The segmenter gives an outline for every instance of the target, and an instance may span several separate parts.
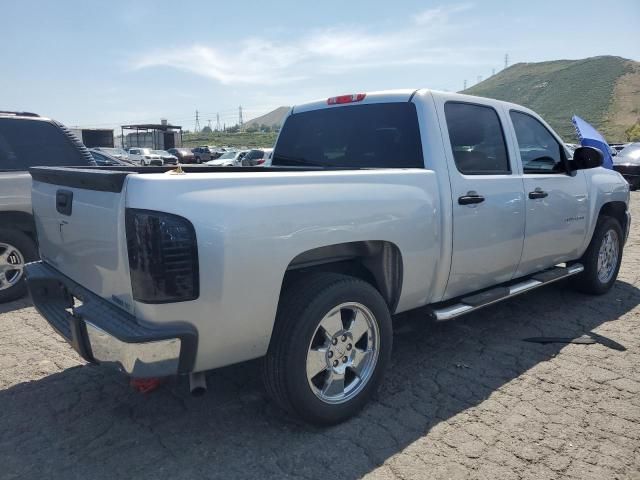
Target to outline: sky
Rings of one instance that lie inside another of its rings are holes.
[[[263,1],[65,0],[0,0],[2,42],[0,46],[0,110],[32,111],[58,120],[70,126],[111,127],[133,123],[158,122],[163,118],[192,131],[198,109],[202,127],[210,120],[215,128],[217,113],[221,124],[232,125],[238,122],[238,107],[242,104],[245,121],[281,106],[348,93],[399,88],[429,88],[459,92],[466,79],[469,86],[503,68],[506,53],[510,64],[611,54],[640,61],[640,43],[636,34],[640,21],[640,0],[576,1],[403,1]]]

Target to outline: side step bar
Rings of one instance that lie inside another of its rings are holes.
[[[436,321],[444,321],[453,319],[459,316],[534,289],[554,282],[567,277],[583,272],[585,267],[581,264],[574,264],[568,267],[555,267],[538,273],[511,285],[497,287],[459,299],[458,303],[440,308],[434,308],[432,311]]]

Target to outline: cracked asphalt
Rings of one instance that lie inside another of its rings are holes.
[[[640,479],[640,290],[640,228],[633,226],[617,284],[607,295],[592,298],[574,292],[561,282],[445,324],[433,325],[413,319],[398,319],[392,365],[378,395],[363,412],[349,422],[324,430],[301,425],[278,410],[266,397],[260,379],[258,360],[208,374],[209,390],[205,397],[191,398],[184,379],[170,381],[147,396],[134,391],[119,372],[85,364],[66,343],[57,336],[26,300],[0,305],[0,479],[60,478],[283,479],[290,478],[389,479],[471,478],[476,479]],[[576,337],[593,331],[599,342],[593,345],[528,343],[523,338],[539,336]],[[633,218],[640,219],[640,193],[633,193]]]

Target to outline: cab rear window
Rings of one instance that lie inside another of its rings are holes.
[[[61,130],[46,121],[8,118],[1,118],[0,123],[0,170],[26,170],[33,166],[62,166],[85,165],[89,163]]]
[[[276,144],[272,164],[283,166],[305,166],[367,168],[424,168],[416,108],[412,102],[356,105],[321,109],[307,112],[295,113],[287,118]]]

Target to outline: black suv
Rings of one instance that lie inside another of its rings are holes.
[[[65,127],[59,123],[32,113],[0,111],[0,303],[19,298],[27,292],[23,274],[24,264],[37,259],[38,253],[35,238],[35,227],[32,215],[31,196],[31,178],[28,172],[30,166],[83,166],[96,165],[86,147]]]

